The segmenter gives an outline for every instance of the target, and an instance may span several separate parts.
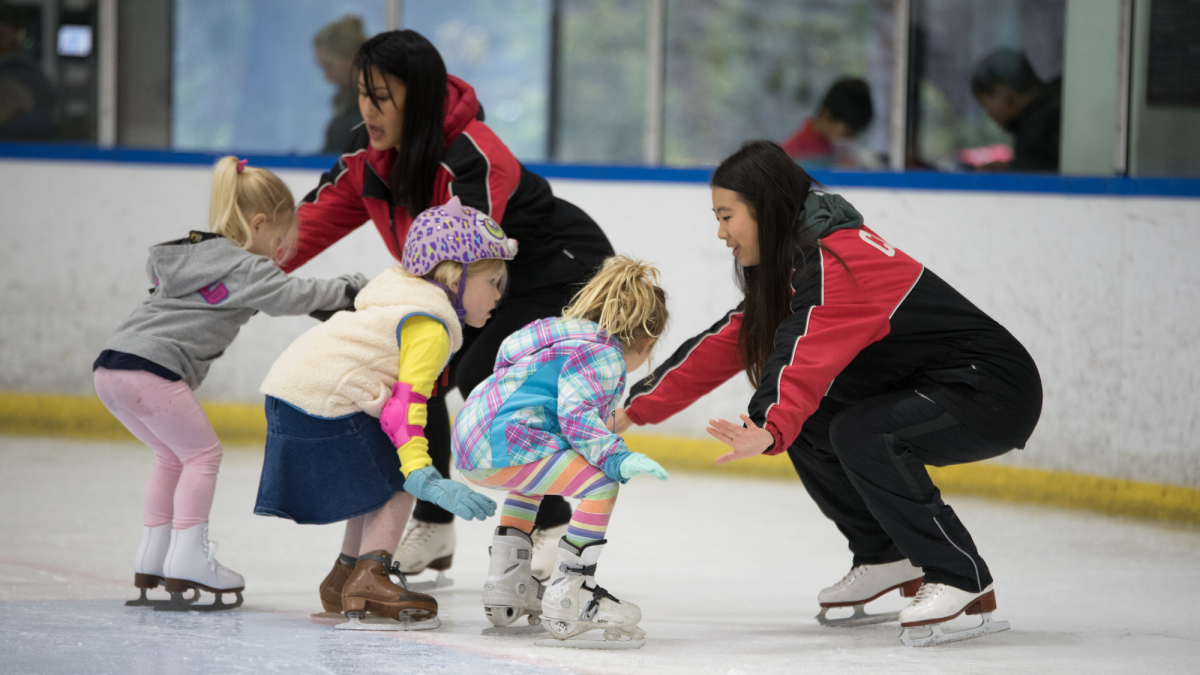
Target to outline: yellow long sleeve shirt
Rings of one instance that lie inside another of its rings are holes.
[[[410,385],[414,392],[427,397],[431,395],[449,355],[450,339],[446,329],[439,321],[426,316],[418,316],[406,318],[400,329],[400,340],[399,381]],[[428,449],[428,442],[425,437],[415,436],[398,448],[401,470],[406,478],[413,471],[432,465]],[[427,423],[427,406],[422,403],[411,403],[408,410],[408,423],[424,427]]]

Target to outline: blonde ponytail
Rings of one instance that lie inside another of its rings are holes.
[[[294,197],[282,180],[267,170],[246,166],[239,172],[239,159],[233,155],[220,158],[215,167],[209,214],[209,230],[230,239],[244,249],[249,249],[253,244],[253,230],[249,221],[259,214],[266,216],[266,226],[283,239],[283,244],[273,258],[280,263],[288,259],[294,249],[297,232]]]
[[[621,255],[608,258],[598,272],[563,311],[563,317],[586,319],[597,323],[603,331],[618,341],[625,350],[636,349],[648,339],[656,339],[665,331],[668,315],[665,292],[659,285],[659,273],[655,266]]]

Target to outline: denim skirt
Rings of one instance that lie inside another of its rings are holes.
[[[405,486],[397,450],[383,430],[378,419],[364,413],[333,419],[311,416],[281,400],[268,396],[265,404],[268,432],[263,468],[255,508],[255,514],[287,518],[301,524],[326,524],[345,520],[377,510]]]

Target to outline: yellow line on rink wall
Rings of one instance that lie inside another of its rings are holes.
[[[1145,483],[1115,478],[1014,467],[988,462],[949,467],[928,467],[932,478],[944,494],[964,494],[1021,503],[1040,504],[1142,518],[1200,524],[1200,489]],[[64,436],[90,439],[135,440],[95,397],[0,393],[0,434]],[[786,454],[772,457],[762,456],[718,466],[713,463],[725,447],[713,441],[631,433],[625,437],[631,449],[653,457],[669,470],[799,481]],[[201,403],[223,444],[261,448],[266,438],[266,422],[261,405],[205,402]]]

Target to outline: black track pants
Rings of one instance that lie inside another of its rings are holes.
[[[944,504],[924,465],[944,466],[983,460],[1008,452],[1011,446],[985,439],[965,428],[939,404],[914,390],[883,393],[848,406],[825,400],[819,410],[808,419],[788,453],[806,489],[822,511],[848,539],[854,565],[887,563],[905,558],[924,569],[926,580],[978,593],[993,580],[968,531],[949,505]]]
[[[493,373],[494,364],[501,344],[509,335],[535,320],[559,315],[569,299],[570,292],[560,291],[535,298],[514,301],[497,309],[492,318],[483,329],[465,329],[464,339],[466,343],[451,363],[452,382],[466,398],[475,387]],[[440,384],[439,393],[428,401],[428,419],[426,427],[430,455],[434,466],[443,476],[449,476],[451,453],[450,421]],[[541,504],[534,527],[549,528],[568,523],[572,515],[570,506],[560,495],[546,495]],[[431,503],[418,501],[412,516],[417,520],[435,523],[447,523],[453,520],[453,514]]]

